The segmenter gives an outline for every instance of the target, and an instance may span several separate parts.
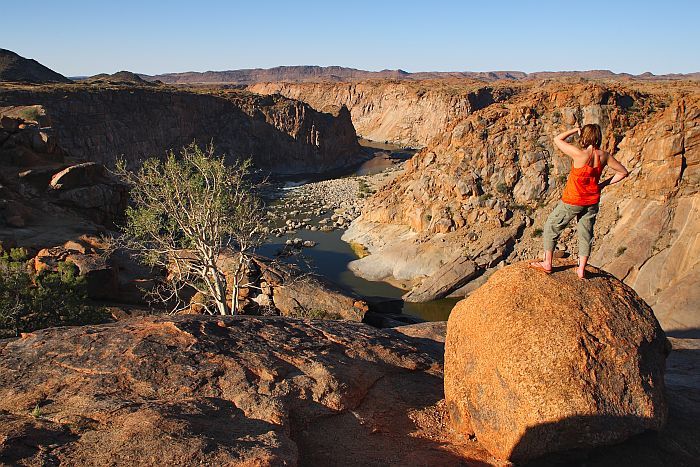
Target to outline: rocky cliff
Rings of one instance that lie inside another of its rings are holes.
[[[317,173],[352,165],[363,160],[348,110],[341,108],[333,114],[316,111],[307,104],[278,96],[260,96],[236,90],[200,91],[195,92],[159,87],[131,85],[76,85],[59,86],[0,86],[0,106],[42,105],[63,148],[74,157],[111,166],[119,156],[131,161],[140,161],[147,157],[160,156],[169,148],[177,148],[196,140],[203,144],[213,141],[219,152],[238,158],[252,157],[256,167],[280,174]]]
[[[507,99],[514,91],[515,87],[507,86],[490,87],[479,81],[467,80],[403,81],[375,80],[362,82],[330,83],[260,83],[248,87],[251,91],[262,94],[279,94],[306,102],[318,109],[329,109],[345,106],[349,109],[358,135],[370,140],[395,143],[412,147],[425,147],[451,121],[494,103]]]
[[[373,279],[386,278],[400,280],[408,289],[444,268],[445,277],[453,277],[455,268],[471,274],[473,265],[486,272],[500,262],[536,256],[541,247],[539,237],[544,220],[559,197],[570,167],[568,158],[552,147],[552,137],[563,129],[582,123],[600,123],[604,132],[604,146],[631,170],[631,178],[604,192],[592,262],[605,266],[633,287],[656,308],[666,329],[698,329],[698,253],[697,246],[700,145],[700,91],[694,82],[643,83],[639,82],[545,80],[537,83],[491,84],[480,92],[497,97],[469,110],[442,114],[446,124],[432,127],[432,142],[408,163],[405,173],[374,195],[343,238],[365,244],[373,254],[351,265],[360,274]],[[575,245],[574,229],[564,232],[562,245]],[[422,113],[414,108],[417,128],[422,126]],[[451,264],[467,256],[474,264]],[[388,97],[383,105],[390,108],[392,100]],[[377,128],[382,128],[383,119],[377,119]],[[469,293],[469,285],[457,293]],[[453,290],[462,286],[455,280]],[[470,87],[470,95],[479,93]]]

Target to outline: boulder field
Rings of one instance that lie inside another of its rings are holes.
[[[627,286],[602,271],[594,270],[592,279],[583,282],[563,263],[550,277],[517,263],[494,274],[486,285],[456,307],[445,334],[445,323],[427,323],[380,330],[361,323],[276,317],[210,317],[191,315],[132,318],[111,324],[47,329],[0,341],[0,462],[16,465],[251,465],[464,466],[505,465],[507,460],[563,461],[568,465],[692,465],[698,458],[699,345],[694,341],[675,339],[664,375],[667,343],[649,307]]]

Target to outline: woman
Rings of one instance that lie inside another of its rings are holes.
[[[598,205],[602,188],[619,182],[629,175],[627,169],[610,154],[600,149],[602,134],[600,127],[595,124],[588,124],[581,129],[577,128],[561,133],[554,138],[554,145],[572,159],[572,167],[561,200],[547,219],[543,231],[544,250],[545,254],[544,261],[529,263],[532,267],[540,269],[546,273],[551,273],[553,253],[556,242],[561,232],[573,218],[577,218],[579,257],[577,272],[579,279],[585,279],[585,268],[590,255],[594,225],[598,211]],[[615,171],[614,176],[600,183],[600,177],[606,165]],[[567,142],[566,138],[578,133],[581,149]]]

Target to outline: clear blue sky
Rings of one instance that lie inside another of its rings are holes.
[[[281,1],[113,1],[16,1],[3,2],[0,12],[0,46],[39,61],[64,75],[71,76],[128,70],[145,73],[218,70],[305,64],[347,66],[372,70],[403,68],[408,71],[460,70],[519,70],[523,71],[609,69],[618,72],[640,73],[648,70],[656,74],[700,71],[700,0],[576,1],[571,2],[514,0],[468,1],[297,0]]]

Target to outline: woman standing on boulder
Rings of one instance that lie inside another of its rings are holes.
[[[629,175],[627,169],[610,154],[600,149],[602,134],[600,127],[596,124],[587,124],[582,129],[577,128],[561,133],[554,138],[554,145],[572,159],[572,167],[561,199],[546,221],[543,231],[544,250],[545,254],[544,261],[529,263],[533,267],[551,274],[554,247],[561,232],[573,218],[577,218],[577,226],[579,253],[579,261],[577,272],[579,278],[585,279],[585,268],[590,255],[594,225],[598,211],[601,190],[605,187],[619,182]],[[614,176],[600,183],[600,177],[606,165],[615,171]],[[578,133],[580,148],[567,142],[566,138]]]

